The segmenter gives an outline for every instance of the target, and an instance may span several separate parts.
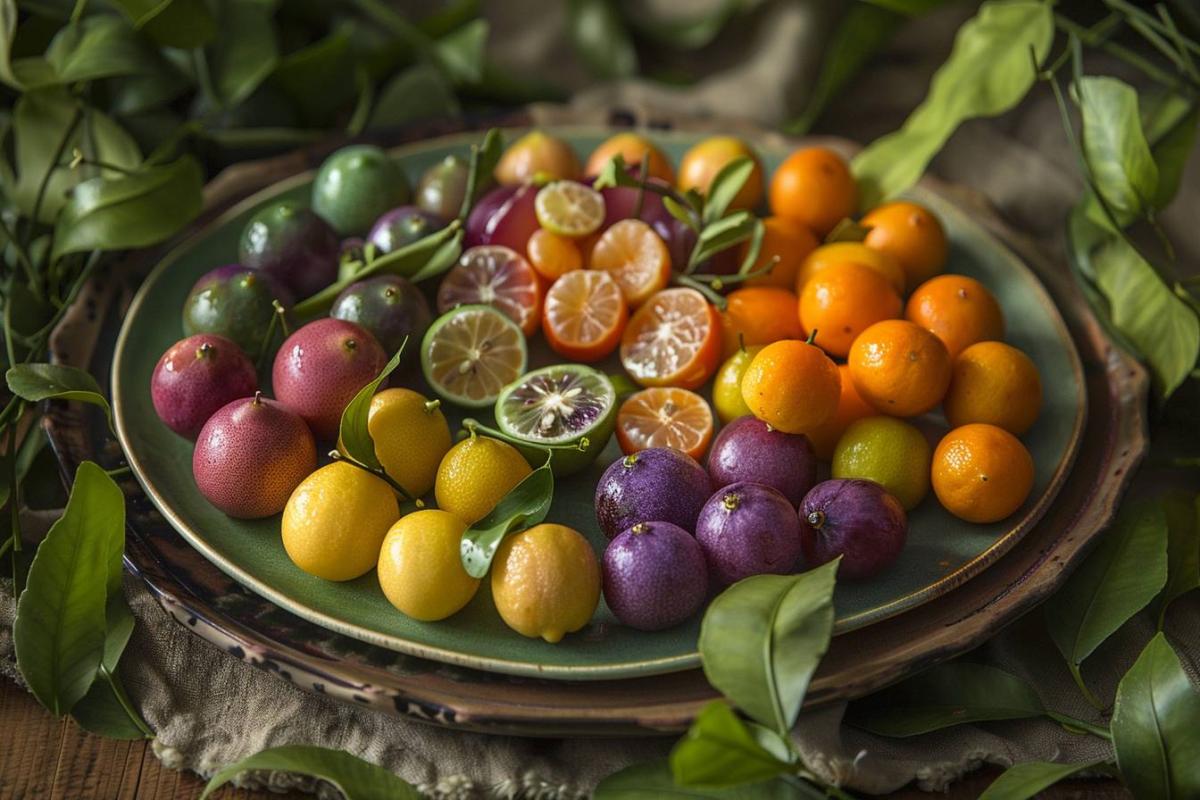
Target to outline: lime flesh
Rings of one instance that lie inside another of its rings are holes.
[[[479,408],[491,405],[505,386],[524,374],[527,363],[526,340],[519,326],[501,312],[489,306],[467,305],[449,311],[434,322],[423,339],[420,353],[423,374],[430,386],[442,399],[461,406]]]

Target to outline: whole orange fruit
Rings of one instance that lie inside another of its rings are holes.
[[[871,325],[853,342],[848,359],[851,375],[861,397],[883,413],[903,417],[920,415],[934,409],[945,395],[951,376],[951,360],[944,344],[935,335],[911,322],[903,320],[888,320]]]
[[[517,185],[542,177],[565,180],[575,180],[581,178],[581,168],[578,158],[570,144],[563,140],[535,128],[513,142],[503,153],[494,170],[495,180],[502,185]]]
[[[801,293],[805,284],[815,275],[831,266],[848,262],[859,264],[869,267],[879,272],[888,280],[899,294],[903,295],[905,288],[905,275],[903,270],[893,257],[885,253],[870,248],[859,242],[835,242],[819,246],[805,257],[797,273],[795,287],[797,294]]]
[[[872,228],[863,241],[867,246],[892,255],[905,271],[908,289],[917,286],[942,271],[946,263],[948,247],[945,232],[939,220],[929,210],[915,203],[904,201],[896,201],[879,206],[863,217],[860,224]]]
[[[971,522],[980,523],[996,522],[1009,516],[1023,504],[1031,491],[1034,480],[1034,465],[1030,453],[1014,435],[994,425],[975,423],[952,429],[939,443],[934,454],[932,468],[932,484],[936,495],[943,506],[954,515]]]
[[[858,394],[849,371],[849,365],[843,364],[838,366],[840,377],[840,395],[835,413],[825,422],[805,432],[812,444],[818,458],[825,461],[831,461],[837,443],[849,426],[858,420],[878,415],[878,411]]]
[[[799,221],[820,236],[827,234],[843,219],[853,215],[857,206],[857,185],[846,163],[837,153],[822,147],[800,148],[789,155],[775,172],[770,182],[770,205],[772,213]]]
[[[675,178],[674,170],[668,157],[646,137],[635,132],[623,132],[614,135],[597,146],[588,158],[584,172],[588,176],[598,176],[615,155],[620,154],[626,165],[639,168],[643,160],[648,160],[648,177],[658,178],[670,184],[674,184]]]
[[[869,267],[847,262],[822,271],[806,284],[799,298],[799,320],[806,336],[816,332],[815,343],[827,352],[838,357],[845,357],[857,336],[876,322],[899,317],[903,303],[890,283],[879,273]]]
[[[764,269],[773,258],[778,259],[770,269],[745,281],[745,286],[770,286],[792,290],[796,285],[796,276],[804,260],[819,244],[816,238],[807,227],[793,220],[773,216],[764,219],[764,235],[759,256],[751,271],[755,272]],[[739,264],[745,257],[750,243],[745,243],[740,249],[738,257]]]
[[[729,136],[718,136],[704,139],[687,151],[679,164],[678,185],[682,190],[695,189],[703,194],[707,194],[712,181],[724,166],[740,157],[750,157],[754,162],[754,169],[731,205],[731,209],[754,209],[762,200],[764,179],[761,162],[748,144],[738,138]]]
[[[834,362],[817,346],[798,340],[784,340],[765,346],[754,358],[742,379],[743,400],[754,415],[776,429],[789,433],[802,433],[826,422],[836,411],[840,394],[840,375]]]
[[[931,279],[920,285],[909,298],[905,311],[905,318],[936,334],[947,347],[952,358],[976,342],[1003,339],[1005,325],[1003,314],[999,304],[985,285],[970,277],[954,274],[946,274]]]
[[[728,359],[742,346],[764,345],[783,339],[803,339],[797,312],[797,298],[792,292],[785,289],[769,287],[744,287],[728,294],[726,308],[721,314],[723,356]]]
[[[1042,387],[1038,370],[1030,358],[1018,349],[1002,342],[986,341],[969,346],[954,359],[950,386],[942,404],[948,422],[956,427],[972,423],[988,423],[1002,428],[1017,436],[1026,432],[1036,421],[1042,404]]]

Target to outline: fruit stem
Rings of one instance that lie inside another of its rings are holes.
[[[424,406],[426,413],[432,414],[434,412],[440,407],[441,403],[441,399],[434,399],[425,402]]]
[[[216,350],[210,342],[204,342],[196,349],[196,357],[197,359],[210,357]]]
[[[810,333],[806,340],[807,344],[815,346],[815,339],[818,333],[818,329],[814,328]]]
[[[644,522],[639,522],[630,529],[633,534],[637,535],[649,532],[650,528],[649,524]]]
[[[338,450],[334,449],[329,452],[329,457],[335,461],[340,461],[360,469],[382,480],[390,486],[403,500],[414,503],[419,509],[424,507],[424,502],[411,494],[381,468],[375,468],[361,463],[356,460],[345,455]]]
[[[738,335],[738,349],[742,354],[746,353],[746,348],[744,332],[739,330]]]
[[[806,520],[811,527],[819,529],[826,523],[826,516],[822,510],[814,510],[807,515]]]
[[[290,337],[291,333],[290,327],[287,322],[286,315],[286,311],[281,303],[277,300],[273,300],[272,304],[275,310],[284,338]]]
[[[255,390],[254,396],[252,400],[252,404],[256,406],[262,405],[262,392],[259,390]]]
[[[722,498],[722,506],[728,511],[735,511],[740,505],[740,496],[731,492],[726,494]]]

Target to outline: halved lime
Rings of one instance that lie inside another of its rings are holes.
[[[424,377],[434,391],[444,400],[466,407],[486,407],[494,402],[504,387],[521,376],[528,363],[525,337],[518,325],[497,309],[483,305],[466,305],[451,310],[434,321],[422,341],[420,356]]]
[[[602,372],[580,364],[561,364],[535,370],[504,387],[496,401],[495,416],[499,429],[517,445],[528,444],[523,450],[528,459],[540,465],[545,459],[545,446],[553,447],[552,466],[556,475],[572,474],[590,465],[607,444],[614,429],[617,407],[617,395],[611,380]]]
[[[535,199],[535,213],[540,226],[554,233],[569,237],[582,237],[597,231],[605,219],[605,203],[602,195],[590,187],[574,181],[559,180],[548,184],[539,190]]]

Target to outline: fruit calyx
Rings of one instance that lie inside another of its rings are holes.
[[[634,467],[638,462],[638,457],[636,453],[625,456],[622,460],[622,463],[624,467],[628,469]]]
[[[818,329],[814,328],[810,333],[806,340],[807,344],[815,346],[815,339],[818,333]]]
[[[216,355],[216,349],[211,342],[204,342],[196,349],[195,356],[197,360],[206,358],[210,358]]]
[[[722,498],[722,505],[724,509],[731,512],[740,507],[741,499],[737,493],[732,492],[725,494]]]
[[[635,535],[641,535],[650,532],[651,528],[649,524],[645,522],[639,522],[630,529],[631,533]]]
[[[810,526],[816,529],[821,529],[827,520],[825,513],[820,510],[813,510],[807,515],[806,520]]]

